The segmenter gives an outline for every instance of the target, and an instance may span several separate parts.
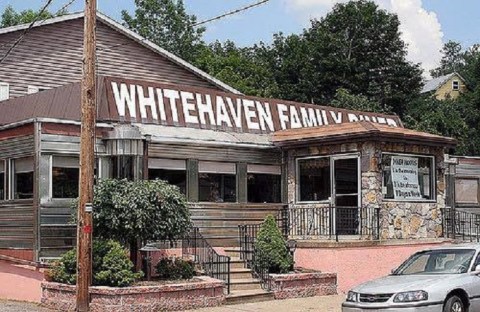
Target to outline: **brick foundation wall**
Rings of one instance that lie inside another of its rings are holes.
[[[283,274],[271,274],[272,282],[272,291],[276,300],[280,299],[299,298],[318,296],[334,295],[337,294],[337,276],[333,273],[324,273],[317,272],[313,273],[305,273]]]
[[[90,288],[90,294],[91,298],[90,309],[91,312],[116,312],[139,311],[178,311],[208,307],[213,307],[221,305],[225,303],[224,286],[224,282],[207,277],[199,277],[198,282],[135,287],[127,287],[123,288],[94,286]],[[42,305],[48,308],[63,311],[75,311],[75,298],[76,286],[47,282],[42,282]]]
[[[31,249],[0,249],[0,255],[9,257],[22,260],[33,261],[34,259],[33,250]]]

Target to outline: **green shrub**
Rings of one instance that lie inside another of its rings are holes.
[[[287,247],[286,242],[279,229],[273,216],[268,216],[265,220],[260,229],[254,245],[255,251],[255,256],[254,265],[256,269],[263,268],[267,268],[269,273],[286,273],[293,267],[293,259]]]
[[[161,279],[173,280],[186,279],[191,279],[195,274],[194,262],[181,259],[172,259],[162,258],[157,264],[155,268],[158,275]]]
[[[133,264],[128,257],[127,253],[119,243],[111,240],[106,241],[98,240],[93,241],[93,285],[101,286],[122,287],[130,286],[138,279],[142,277],[142,272],[137,273],[133,272]],[[58,262],[54,263],[52,268],[48,274],[52,281],[67,284],[76,284],[76,248],[65,253]]]

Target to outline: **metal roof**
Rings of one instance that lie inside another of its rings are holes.
[[[145,38],[130,30],[103,13],[97,12],[97,19],[107,25],[137,42],[138,43],[159,54],[171,61],[210,82],[222,89],[229,92],[237,94],[241,94],[241,92],[217,79],[180,58],[162,48]],[[34,24],[33,28],[78,19],[84,17],[84,12],[74,13],[60,16],[40,21]],[[23,24],[5,28],[0,28],[0,35],[8,33],[27,29],[31,24]]]
[[[253,147],[257,148],[261,147],[268,148],[274,148],[274,147],[271,141],[271,135],[265,134],[239,133],[204,129],[188,128],[157,125],[133,124],[138,127],[143,135],[152,135],[152,142],[165,143],[173,142],[178,143],[198,145],[218,145],[244,147]]]
[[[454,72],[449,74],[445,75],[426,81],[421,91],[421,93],[426,93],[437,90],[439,88],[444,85],[447,81],[451,79],[452,77],[457,76],[462,80],[464,81],[464,80],[458,73]]]
[[[342,141],[351,141],[355,139],[366,140],[372,140],[385,139],[389,141],[416,142],[426,145],[431,145],[456,146],[456,139],[413,130],[382,125],[366,121],[359,122],[330,125],[327,127],[323,126],[319,127],[292,129],[275,132],[272,139],[275,145],[285,147],[290,147],[314,143],[338,143]]]

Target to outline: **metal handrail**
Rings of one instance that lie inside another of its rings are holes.
[[[480,242],[480,213],[465,210],[465,209],[449,207],[442,209],[442,226],[443,236],[446,238],[456,239],[464,241],[475,242]]]
[[[184,257],[193,257],[194,262],[199,265],[206,275],[222,280],[226,283],[227,294],[230,293],[230,267],[231,257],[224,255],[220,255],[207,241],[202,235],[197,227],[192,227],[188,233],[184,237],[182,241],[182,253]]]

